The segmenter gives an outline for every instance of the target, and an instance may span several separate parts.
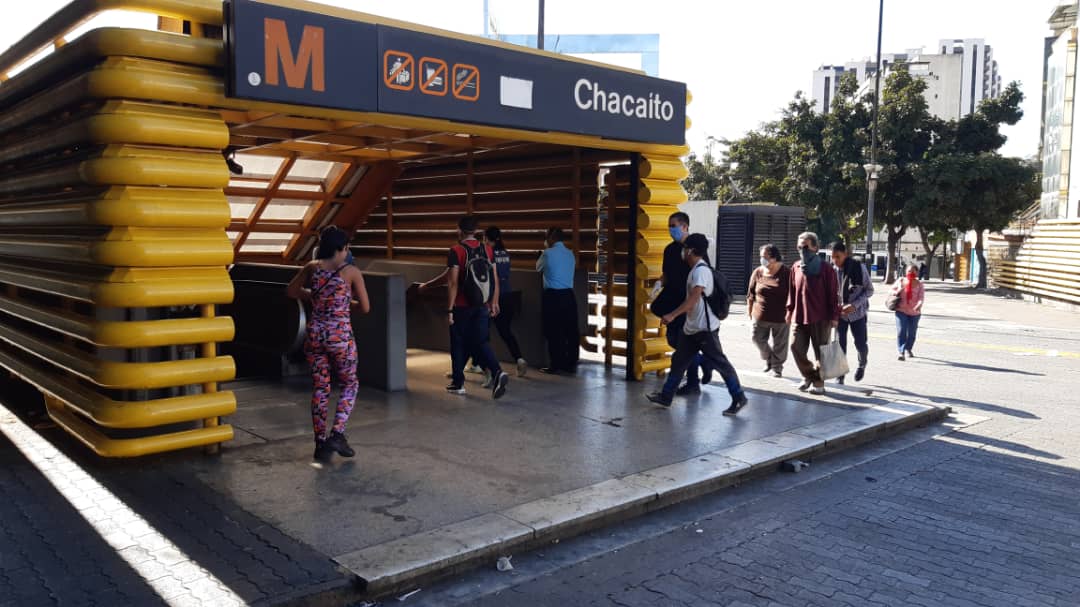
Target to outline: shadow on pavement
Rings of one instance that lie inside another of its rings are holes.
[[[966,407],[987,412],[999,413],[1010,416],[1025,419],[1037,420],[1042,418],[1030,412],[1004,406],[953,398],[936,396],[913,392],[895,387],[874,385],[867,387],[885,394],[893,394],[922,399],[934,404]]]
[[[1044,377],[1045,373],[1040,373],[1025,371],[1018,369],[1002,367],[997,367],[937,359],[923,356],[919,356],[915,360],[927,361],[947,366],[979,371],[987,371],[1001,373],[1008,373],[1040,377]]]

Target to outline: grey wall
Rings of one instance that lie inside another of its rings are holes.
[[[543,335],[541,318],[542,278],[535,270],[514,269],[511,277],[512,291],[520,297],[521,306],[512,324],[513,330],[521,346],[524,357],[534,366],[543,366],[548,363],[546,345]],[[447,296],[445,289],[441,288],[422,298],[411,289],[407,305],[408,347],[449,352],[449,334],[446,320]],[[426,281],[440,274],[446,267],[438,264],[385,260],[359,260],[355,263],[366,272],[394,273],[401,274],[405,288]],[[587,274],[579,269],[575,277],[575,291],[578,302],[579,331],[584,334],[587,317]],[[512,361],[510,354],[492,326],[492,342],[499,360]]]

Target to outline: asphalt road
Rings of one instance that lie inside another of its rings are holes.
[[[513,559],[514,571],[481,570],[421,591],[396,604],[456,606],[699,605],[1080,605],[1080,440],[1080,313],[982,294],[951,285],[930,286],[914,360],[896,361],[893,319],[877,296],[871,318],[871,364],[865,382],[829,390],[839,394],[867,394],[948,404],[958,413],[954,424],[923,429],[819,461],[806,472],[765,479]],[[721,335],[726,352],[744,376],[758,368],[757,352],[748,341],[749,322],[738,316],[725,323]],[[794,390],[794,378],[773,383],[777,390]]]

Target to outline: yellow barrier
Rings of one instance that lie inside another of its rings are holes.
[[[145,227],[226,228],[230,221],[230,210],[225,195],[219,190],[116,186],[99,193],[54,194],[35,198],[27,198],[25,202],[0,205],[0,228],[7,226],[59,226],[82,225]]]

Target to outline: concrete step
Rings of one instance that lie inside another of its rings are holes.
[[[687,460],[602,482],[338,556],[334,560],[351,573],[365,598],[375,598],[416,588],[485,563],[493,566],[498,557],[533,549],[613,523],[637,516],[778,471],[782,462],[796,458],[805,461],[943,419],[950,411],[949,407],[894,402],[849,412],[838,417],[728,447]]]

